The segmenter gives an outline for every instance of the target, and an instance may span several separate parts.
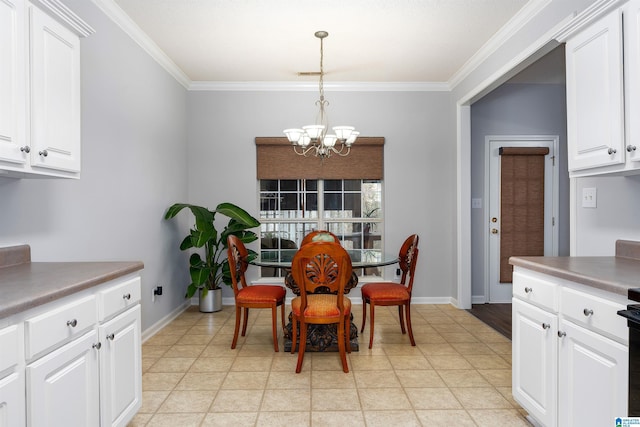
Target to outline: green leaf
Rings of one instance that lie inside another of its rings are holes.
[[[190,274],[193,284],[197,286],[201,287],[206,284],[211,274],[211,269],[207,267],[202,267],[198,268],[193,266],[190,270]]]
[[[243,209],[231,203],[221,203],[216,207],[216,211],[224,215],[245,225],[246,227],[251,228],[259,226],[260,222]]]

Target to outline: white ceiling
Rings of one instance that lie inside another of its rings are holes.
[[[450,82],[472,61],[474,56],[495,41],[496,33],[507,24],[512,25],[529,0],[114,0],[117,4],[159,47],[191,81],[216,82],[298,82],[317,81],[317,77],[301,77],[296,73],[319,71],[320,43],[313,33],[318,30],[327,30],[330,36],[324,40],[324,56],[325,82]]]

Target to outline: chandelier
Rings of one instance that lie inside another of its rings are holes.
[[[293,146],[295,153],[299,155],[306,156],[312,155],[321,157],[322,159],[327,158],[334,154],[342,156],[347,156],[350,152],[351,147],[357,138],[359,134],[353,126],[339,126],[333,127],[333,133],[327,133],[328,129],[328,120],[325,109],[330,103],[324,98],[323,76],[324,78],[323,59],[323,39],[328,36],[328,32],[324,31],[318,31],[313,35],[320,39],[320,57],[319,90],[319,98],[315,103],[319,109],[315,124],[293,129],[287,129],[283,131]]]

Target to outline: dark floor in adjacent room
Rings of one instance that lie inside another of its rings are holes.
[[[500,304],[474,304],[471,309],[467,311],[506,337],[511,340],[512,316],[512,307],[511,303],[502,303]]]

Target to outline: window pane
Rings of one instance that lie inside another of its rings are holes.
[[[342,189],[342,180],[325,180],[324,183],[325,183],[324,187],[325,191],[341,191]]]
[[[298,189],[298,180],[281,180],[280,183],[280,190],[283,191],[297,191]]]
[[[361,189],[361,180],[344,180],[344,190],[347,191],[360,191]]]
[[[335,217],[335,215],[329,215],[329,211],[342,211],[342,193],[325,193],[324,200],[325,218]]]
[[[344,196],[344,207],[345,211],[349,211],[350,213],[349,217],[362,217],[361,206],[361,193],[346,193]]]
[[[263,191],[278,191],[278,180],[260,180],[260,190]]]

